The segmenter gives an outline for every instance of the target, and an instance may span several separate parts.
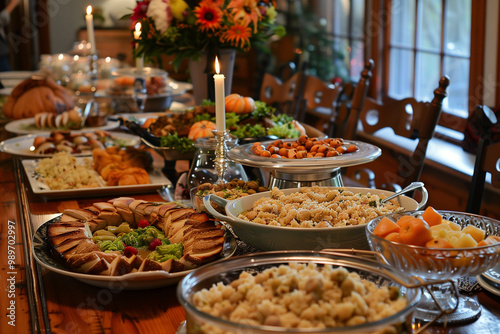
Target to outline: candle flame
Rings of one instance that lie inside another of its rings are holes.
[[[141,23],[139,22],[138,21],[135,25],[135,31],[137,32],[141,32]]]
[[[215,62],[215,66],[216,74],[219,74],[220,70],[220,65],[218,59],[218,58],[216,55]]]
[[[59,60],[63,60],[64,56],[63,54],[59,54],[58,57]]]
[[[109,56],[105,58],[105,62],[108,63],[112,60],[111,59]]]
[[[86,10],[87,15],[90,15],[92,12],[92,6],[89,5]]]

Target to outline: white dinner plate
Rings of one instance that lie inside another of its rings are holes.
[[[491,283],[482,275],[477,275],[476,278],[479,284],[486,290],[498,296],[500,296],[500,287],[496,286],[493,285],[496,283],[491,282]]]
[[[58,261],[53,255],[51,251],[51,247],[47,241],[47,228],[48,224],[60,220],[60,215],[46,222],[39,227],[33,237],[33,250],[34,257],[38,264],[44,268],[62,275],[69,276],[88,284],[94,286],[117,290],[141,290],[157,288],[175,284],[194,269],[175,273],[168,273],[164,271],[134,272],[120,276],[108,276],[84,274],[71,271]],[[237,246],[236,240],[231,233],[226,232],[223,250],[223,259],[231,257],[236,250]]]
[[[43,129],[35,127],[35,118],[27,118],[25,119],[15,120],[10,122],[6,124],[5,129],[10,132],[16,134],[48,134],[55,130],[67,130],[65,129],[47,128],[43,128]],[[95,130],[102,130],[106,131],[118,128],[121,124],[117,121],[110,121],[108,120],[106,125],[98,127],[84,127],[78,130],[71,130],[72,133],[87,132]]]
[[[486,277],[486,278],[495,283],[500,285],[500,264],[498,264],[498,265],[489,270],[482,274]]]
[[[26,79],[28,78],[36,72],[30,71],[8,71],[4,72],[0,72],[0,80],[7,79]]]
[[[13,89],[13,87],[6,87],[1,89],[0,90],[0,95],[6,96],[10,95]]]
[[[21,161],[26,172],[29,183],[33,193],[49,198],[64,198],[90,196],[117,195],[125,195],[149,192],[153,191],[171,183],[169,179],[165,177],[161,170],[161,166],[158,166],[148,173],[150,180],[150,184],[131,185],[111,186],[107,186],[104,184],[100,187],[75,189],[55,190],[50,189],[47,185],[40,181],[35,173],[35,170],[41,160],[26,159]],[[77,157],[77,164],[83,164],[84,160],[89,158]]]
[[[49,134],[39,134],[41,135],[30,134],[11,138],[0,142],[0,152],[11,154],[17,156],[29,158],[34,158],[49,157],[54,154],[37,154],[34,152],[33,143],[35,137],[49,137]],[[123,133],[114,132],[110,133],[113,139],[112,139],[107,146],[115,145],[120,146],[138,146],[141,142],[140,137],[134,135]],[[92,150],[80,153],[74,154],[74,156],[88,156],[92,154]]]

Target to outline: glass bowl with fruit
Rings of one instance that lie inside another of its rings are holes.
[[[468,297],[458,296],[456,279],[465,276],[476,276],[496,266],[500,261],[500,221],[490,218],[473,214],[449,211],[437,211],[429,206],[425,211],[416,211],[396,213],[378,217],[369,222],[366,228],[366,233],[371,249],[380,255],[382,261],[404,272],[408,272],[427,281],[449,278],[455,280],[455,285],[432,285],[429,292],[432,292],[441,308],[447,310],[446,314],[437,321],[443,324],[462,324],[474,321],[480,316],[481,306],[474,300]],[[426,322],[431,320],[442,311],[434,302],[429,293],[425,293],[427,298],[418,307],[415,315],[417,319]]]

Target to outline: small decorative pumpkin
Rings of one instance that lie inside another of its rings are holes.
[[[233,112],[237,114],[252,113],[255,109],[255,101],[250,97],[244,97],[238,94],[229,94],[225,99],[225,106],[226,112]]]
[[[212,131],[216,129],[216,124],[207,120],[203,120],[195,123],[192,125],[188,134],[188,138],[192,140],[195,140],[199,138],[210,137],[214,137],[214,135]]]

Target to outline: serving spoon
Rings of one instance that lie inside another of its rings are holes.
[[[424,183],[422,182],[412,182],[412,183],[403,189],[384,199],[380,202],[380,205],[382,205],[394,198],[395,198],[401,195],[424,187]]]

